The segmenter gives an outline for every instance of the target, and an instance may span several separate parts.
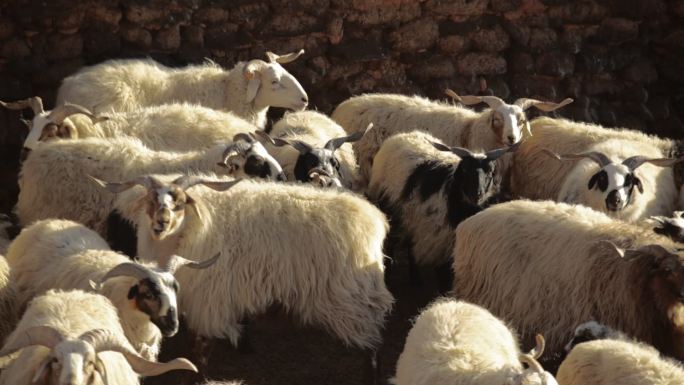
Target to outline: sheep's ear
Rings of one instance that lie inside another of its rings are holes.
[[[244,69],[243,74],[248,83],[245,101],[247,103],[251,103],[256,96],[260,86],[261,81],[260,76],[260,69],[263,63],[263,62],[252,61],[246,65]]]
[[[596,184],[597,183],[599,174],[597,173],[590,178],[590,179],[588,183],[588,188],[589,190],[593,189]]]
[[[261,80],[257,77],[255,77],[249,80],[248,81],[247,90],[245,102],[247,103],[251,103],[255,98],[258,92],[260,86]]]
[[[644,192],[643,185],[641,181],[638,177],[635,176],[633,179],[633,183],[635,184],[639,191],[639,192],[643,194]]]

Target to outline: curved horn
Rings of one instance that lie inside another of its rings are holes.
[[[150,269],[142,265],[132,262],[125,262],[127,263],[122,263],[116,266],[111,269],[101,278],[97,284],[96,290],[99,290],[104,282],[112,278],[123,276],[132,277],[138,280],[141,280],[147,278],[151,278],[154,274]]]
[[[275,146],[276,145],[274,140],[269,134],[262,130],[256,130],[255,133],[256,135],[264,140],[269,143]]]
[[[626,166],[633,171],[645,163],[650,163],[660,167],[670,167],[679,162],[684,161],[684,157],[676,158],[649,158],[642,156],[633,156],[623,160],[622,164]]]
[[[545,348],[545,341],[544,337],[540,334],[537,334],[535,337],[536,346],[529,353],[534,359],[538,359],[542,355]]]
[[[229,189],[242,180],[243,179],[238,179],[230,181],[218,181],[206,180],[200,177],[194,176],[190,176],[186,175],[178,178],[171,183],[178,185],[181,189],[186,190],[198,184],[202,184],[217,191],[225,191]]]
[[[239,133],[235,135],[234,136],[232,140],[234,141],[232,142],[236,142],[240,140],[243,140],[249,143],[253,143],[255,141],[254,140],[249,134],[245,133]]]
[[[302,141],[298,140],[290,140],[279,138],[274,138],[274,142],[275,146],[281,147],[287,145],[291,146],[297,150],[301,154],[305,154],[310,152],[314,149],[312,146]]]
[[[350,142],[355,142],[359,140],[373,127],[373,123],[369,123],[366,128],[358,131],[350,135],[332,139],[327,142],[324,147],[329,150],[334,151],[340,147],[345,143]]]
[[[85,115],[90,119],[93,124],[95,124],[99,122],[108,120],[108,117],[102,117],[93,115],[89,110],[82,106],[74,104],[64,104],[66,105],[59,106],[52,110],[48,116],[48,119],[57,124],[60,124],[68,117],[75,114],[81,114]]]
[[[50,326],[43,325],[29,328],[27,330],[11,343],[6,344],[0,351],[0,357],[8,355],[28,346],[39,345],[52,349],[66,338],[61,333],[61,332]]]
[[[440,151],[451,152],[451,148],[444,144],[438,142],[434,142],[429,140],[427,141],[435,148]]]
[[[321,176],[332,177],[332,175],[326,171],[320,168],[317,167],[310,170],[309,171],[309,177],[312,177],[313,174],[317,174]]]
[[[519,147],[521,145],[522,141],[518,141],[518,142],[510,146],[488,151],[485,154],[488,160],[496,160],[505,154],[509,152],[513,152],[516,151]]]
[[[523,98],[515,100],[514,105],[521,107],[521,109],[525,110],[533,106],[542,111],[546,112],[550,112],[565,106],[575,101],[571,98],[567,98],[562,101],[558,103],[551,102],[545,101],[540,101],[535,99]]]
[[[480,96],[468,95],[460,96],[450,89],[444,90],[447,95],[451,97],[465,105],[473,105],[478,104],[483,102],[487,104],[491,108],[496,108],[506,104],[502,99],[495,96]]]
[[[166,363],[153,362],[145,359],[136,352],[125,338],[109,330],[101,329],[88,331],[78,338],[89,343],[93,346],[96,352],[113,351],[123,354],[133,370],[142,376],[156,376],[177,369],[198,372],[194,364],[185,358],[177,358]]]
[[[272,52],[266,52],[267,57],[268,57],[270,62],[276,62],[280,64],[286,64],[291,62],[295,60],[305,52],[304,49],[300,49],[299,51],[282,55],[278,55]]]
[[[137,185],[140,185],[144,187],[148,190],[157,189],[163,185],[159,180],[152,176],[141,176],[134,179],[130,181],[124,182],[109,182],[103,181],[94,177],[90,175],[86,174],[87,176],[101,187],[113,193],[118,193],[129,189]]]
[[[523,363],[525,363],[532,369],[537,372],[542,373],[544,372],[544,370],[540,363],[531,355],[529,354],[520,354],[519,357],[519,361]]]
[[[205,269],[211,266],[216,263],[222,253],[220,252],[210,258],[200,262],[189,260],[177,255],[172,255],[168,260],[164,266],[162,266],[162,269],[173,274],[181,267],[186,267],[194,269]]]
[[[44,112],[42,100],[39,96],[35,96],[30,98],[18,101],[12,102],[4,102],[0,101],[0,105],[1,105],[8,109],[15,110],[20,110],[26,108],[31,108],[35,115],[37,115]]]
[[[554,155],[560,160],[573,160],[587,158],[592,160],[597,163],[600,167],[604,167],[612,162],[607,156],[602,153],[594,151],[582,153],[576,154],[572,154]]]

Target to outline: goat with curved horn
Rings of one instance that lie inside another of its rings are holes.
[[[501,98],[494,96],[485,96],[465,95],[461,96],[457,94],[457,93],[450,89],[446,89],[445,93],[457,101],[462,103],[465,105],[473,105],[485,102],[490,108],[496,108],[506,104]]]
[[[323,147],[334,152],[336,150],[344,144],[358,141],[373,127],[373,123],[369,123],[365,129],[356,132],[350,135],[345,136],[331,139]]]
[[[650,163],[656,166],[663,167],[670,167],[679,162],[684,161],[684,157],[676,158],[651,158],[643,156],[632,156],[622,161],[622,164],[626,166],[633,171],[642,165],[646,163]]]
[[[187,267],[193,269],[205,269],[215,264],[218,260],[221,254],[221,251],[212,257],[203,261],[192,261],[177,255],[174,255],[169,258],[165,265],[161,266],[162,269],[171,273],[172,274],[176,272],[178,268],[183,267]]]
[[[19,110],[30,107],[36,115],[43,113],[44,111],[42,100],[40,97],[37,96],[18,101],[12,102],[6,102],[0,101],[0,105],[1,105],[8,109],[15,110]]]
[[[61,332],[54,328],[49,326],[35,326],[27,330],[20,338],[13,341],[13,343],[5,346],[0,351],[0,358],[11,354],[28,346],[37,345],[44,346],[50,349],[53,348],[65,339],[64,335]]]
[[[538,100],[534,99],[526,98],[520,98],[515,101],[514,104],[520,107],[524,110],[526,110],[531,107],[534,107],[542,111],[546,112],[550,112],[556,110],[569,104],[575,101],[571,98],[567,98],[558,103]]]
[[[172,183],[180,187],[181,189],[186,190],[198,184],[202,184],[217,191],[225,191],[229,189],[241,181],[243,179],[238,179],[230,181],[214,181],[195,176],[184,175],[174,180]]]
[[[155,273],[145,266],[133,262],[128,263],[123,263],[116,266],[110,270],[96,283],[90,285],[96,290],[100,290],[103,284],[109,279],[122,276],[126,276],[141,280],[148,278],[152,279],[154,277]]]
[[[129,181],[123,182],[111,182],[103,181],[94,177],[90,175],[87,175],[88,178],[92,180],[100,186],[113,193],[117,193],[122,192],[131,188],[137,185],[140,185],[144,187],[148,190],[156,189],[162,186],[162,184],[159,180],[152,176],[141,176]]]
[[[555,158],[562,161],[583,159],[585,158],[590,159],[596,163],[601,167],[611,164],[612,162],[606,155],[600,152],[592,151],[583,153],[575,154],[567,154],[559,155],[547,149],[543,149],[542,152]]]
[[[86,116],[90,119],[93,124],[108,120],[109,118],[105,116],[97,116],[93,114],[89,110],[82,106],[74,104],[64,104],[66,105],[59,106],[55,108],[49,113],[48,118],[51,121],[57,124],[61,124],[66,118],[72,115],[78,114],[82,114]]]
[[[486,158],[490,160],[496,160],[498,159],[505,154],[509,152],[515,152],[520,146],[522,142],[523,141],[518,141],[512,145],[488,151],[485,154]]]
[[[273,144],[278,147],[282,147],[283,146],[288,145],[294,148],[301,154],[305,154],[311,152],[314,148],[310,145],[305,142],[298,140],[291,140],[279,138],[273,138],[274,142]]]
[[[269,51],[266,54],[270,62],[276,62],[280,64],[286,64],[291,62],[295,60],[303,54],[305,53],[305,49],[300,49],[299,51],[282,55],[279,55]]]

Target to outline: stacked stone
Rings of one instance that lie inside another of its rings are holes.
[[[573,96],[576,102],[558,112],[574,119],[632,128],[674,137],[684,137],[684,27],[684,0],[201,0],[58,0],[53,1],[13,0],[0,3],[0,100],[12,100],[40,94],[50,108],[61,79],[84,66],[119,57],[151,57],[171,66],[199,63],[207,57],[228,68],[238,61],[262,57],[267,50],[285,52],[306,48],[306,57],[287,66],[308,91],[313,106],[327,113],[348,96],[364,92],[396,92],[444,98],[443,88],[450,87],[462,93],[494,94],[507,99],[524,96],[555,100]],[[18,113],[0,110],[0,152],[5,170],[0,170],[0,183],[5,186],[14,183],[17,153],[25,131],[17,119]],[[1,202],[12,201],[13,187],[0,191]]]

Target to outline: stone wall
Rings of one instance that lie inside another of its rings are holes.
[[[507,99],[524,96],[555,100],[573,96],[576,102],[560,111],[561,115],[611,126],[623,126],[674,137],[684,136],[684,0],[360,0],[176,0],[172,1],[100,0],[57,0],[51,1],[11,0],[0,3],[0,100],[14,100],[39,94],[51,108],[60,79],[83,67],[109,58],[150,56],[166,64],[175,66],[202,62],[206,56],[229,68],[238,60],[263,57],[266,49],[281,53],[306,48],[305,57],[287,66],[308,91],[313,107],[326,112],[351,95],[366,92],[416,93],[442,99],[445,86],[463,93],[494,94]],[[0,211],[6,211],[14,201],[17,153],[25,132],[18,120],[19,113],[0,110]]]

